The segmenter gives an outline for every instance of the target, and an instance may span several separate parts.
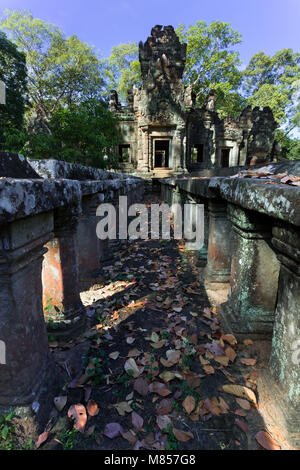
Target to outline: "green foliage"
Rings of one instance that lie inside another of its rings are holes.
[[[141,82],[141,76],[140,63],[138,57],[138,47],[136,43],[130,42],[127,44],[121,44],[112,48],[110,56],[106,63],[106,70],[105,72],[108,79],[108,86],[109,90],[115,89],[118,93],[121,101],[126,99],[127,93],[134,85],[138,86]]]
[[[11,420],[14,416],[14,410],[6,415],[0,416],[0,450],[12,450],[13,446],[13,439],[15,432],[13,425],[11,424]]]
[[[239,98],[238,89],[241,82],[241,74],[239,70],[240,63],[239,54],[233,48],[241,42],[241,35],[230,27],[230,24],[218,21],[214,21],[208,26],[206,22],[202,21],[198,21],[193,25],[188,28],[182,24],[175,30],[181,42],[187,43],[187,56],[184,81],[188,84],[192,84],[196,94],[197,101],[200,105],[204,104],[210,89],[215,89],[216,107],[227,114],[236,114],[241,111],[242,99]]]
[[[7,135],[7,146],[10,151],[15,151],[31,158],[54,158],[72,163],[78,163],[99,168],[111,168],[117,166],[119,157],[115,153],[114,148],[118,143],[119,139],[119,135],[116,118],[108,111],[104,105],[92,101],[79,105],[74,105],[67,108],[61,108],[54,112],[48,124],[51,134],[30,134],[23,131],[18,131],[14,130],[10,135]]]
[[[278,129],[275,136],[276,140],[280,143],[282,149],[280,158],[283,159],[296,160],[300,160],[300,140],[298,139],[293,139],[287,136],[282,130]]]
[[[243,73],[243,87],[249,104],[253,105],[262,106],[268,105],[272,109],[275,118],[280,124],[284,124],[288,132],[294,128],[300,125],[300,106],[299,102],[300,90],[300,53],[294,53],[292,49],[283,49],[273,56],[269,56],[263,52],[259,52],[252,57],[246,69]]]
[[[38,110],[45,119],[53,112],[66,105],[70,106],[91,99],[100,99],[103,93],[103,84],[102,63],[94,52],[92,47],[82,42],[75,36],[67,37],[55,26],[38,18],[34,18],[29,11],[17,11],[5,10],[5,17],[1,22],[2,28],[6,30],[13,41],[25,55],[28,69],[28,89],[30,100],[34,110]]]
[[[1,137],[0,144],[1,148],[5,145],[3,137],[5,131],[7,131],[11,128],[21,129],[23,122],[23,118],[26,102],[26,64],[24,54],[18,51],[16,45],[9,41],[4,33],[0,31],[0,79],[6,84],[6,104],[0,106],[0,133]]]

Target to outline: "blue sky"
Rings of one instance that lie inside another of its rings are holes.
[[[243,43],[238,46],[242,61],[246,65],[254,53],[264,50],[268,54],[273,54],[279,50],[286,47],[299,51],[300,47],[300,0],[163,0],[42,0],[0,0],[0,7],[1,17],[4,8],[17,9],[28,9],[37,17],[41,18],[57,25],[68,35],[76,34],[80,39],[92,45],[101,52],[102,57],[107,57],[112,46],[127,42],[145,40],[150,33],[151,28],[156,24],[171,25],[175,27],[180,23],[188,25],[194,24],[198,20],[203,20],[209,23],[214,20],[218,20],[231,23],[233,28],[239,31],[242,35]]]

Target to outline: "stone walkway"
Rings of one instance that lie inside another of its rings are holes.
[[[63,385],[59,392],[56,407],[63,410],[56,412],[54,423],[41,449],[127,449],[181,450],[260,449],[264,447],[287,448],[279,429],[266,423],[261,416],[256,389],[256,384],[259,368],[266,365],[265,345],[247,340],[239,344],[233,336],[222,332],[211,296],[213,290],[206,289],[202,279],[203,268],[199,267],[196,253],[186,251],[183,244],[173,240],[167,241],[151,240],[147,241],[132,241],[126,245],[115,247],[114,259],[107,261],[100,271],[97,283],[81,293],[89,318],[89,329],[79,338],[68,344],[50,343],[52,354],[60,368]],[[225,293],[215,292],[214,298],[220,300]],[[81,433],[73,429],[74,418]]]

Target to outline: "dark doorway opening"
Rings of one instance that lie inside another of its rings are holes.
[[[130,162],[130,144],[121,144],[123,145],[119,145],[119,150],[120,162],[125,163]]]
[[[168,168],[169,166],[169,140],[155,140],[154,143],[154,167],[159,168]]]
[[[221,149],[221,167],[229,167],[229,166],[230,148],[223,148],[225,149]]]
[[[203,144],[194,144],[191,150],[191,163],[202,163],[203,161],[203,152],[204,148]]]

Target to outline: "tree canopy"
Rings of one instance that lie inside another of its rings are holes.
[[[104,165],[103,155],[110,143],[114,145],[117,129],[116,122],[105,108],[109,90],[117,89],[121,101],[125,101],[127,93],[134,85],[141,85],[141,74],[137,43],[131,42],[113,47],[109,58],[101,59],[92,46],[83,42],[75,35],[68,37],[56,26],[32,16],[29,11],[6,10],[1,24],[8,36],[0,32],[0,77],[7,85],[7,105],[1,109],[0,121],[1,135],[6,135],[6,149],[21,149],[28,154],[46,157],[55,151],[58,157],[70,160],[87,159],[92,165]],[[227,115],[237,116],[246,105],[257,106],[270,106],[281,129],[277,134],[282,145],[284,155],[296,155],[298,147],[291,138],[292,132],[300,128],[300,54],[290,49],[283,49],[272,56],[260,51],[252,57],[246,68],[242,70],[238,47],[241,42],[241,35],[229,23],[215,21],[208,25],[205,21],[199,21],[188,27],[182,24],[177,27],[176,32],[181,42],[187,43],[187,54],[184,81],[186,85],[192,85],[199,107],[204,103],[211,88],[215,90],[216,109],[221,118]],[[25,125],[23,118],[26,103],[27,105]],[[26,83],[26,64],[28,76]],[[98,163],[96,157],[97,151],[99,156]]]
[[[281,124],[284,124],[286,132],[290,132],[294,128],[300,125],[300,106],[299,102],[300,92],[300,53],[294,53],[292,49],[282,49],[273,56],[269,56],[263,52],[259,52],[252,57],[247,67],[243,73],[243,88],[247,97],[248,103],[255,106],[270,106],[273,111],[275,119]]]
[[[23,119],[26,102],[26,66],[25,55],[18,50],[15,44],[8,40],[6,36],[3,32],[0,32],[0,79],[5,83],[6,89],[6,105],[0,105],[0,121],[1,147],[3,144],[3,133],[10,128],[21,128],[23,124]]]
[[[236,114],[242,109],[243,101],[242,97],[239,95],[238,90],[241,83],[242,75],[239,69],[241,62],[239,57],[239,53],[235,50],[235,46],[241,42],[241,36],[238,32],[231,28],[230,24],[218,21],[214,21],[209,25],[203,21],[198,21],[188,28],[182,24],[176,30],[179,40],[187,44],[187,55],[184,79],[185,83],[192,85],[195,92],[198,104],[204,104],[210,89],[215,89],[216,108],[217,107],[221,116],[228,114]]]
[[[115,89],[118,93],[121,101],[126,100],[127,92],[135,85],[137,86],[141,84],[141,74],[140,63],[138,57],[138,48],[137,43],[131,42],[127,44],[121,44],[112,48],[110,56],[106,63],[106,69],[105,73],[108,80],[108,87],[110,90]]]
[[[80,103],[89,99],[101,99],[103,95],[103,78],[102,63],[95,53],[92,47],[81,41],[74,35],[66,38],[62,31],[55,26],[38,18],[34,18],[29,11],[16,11],[5,10],[5,17],[1,22],[2,28],[6,30],[10,38],[25,55],[28,69],[28,91],[32,106],[47,118],[55,111],[65,105],[69,106]]]

